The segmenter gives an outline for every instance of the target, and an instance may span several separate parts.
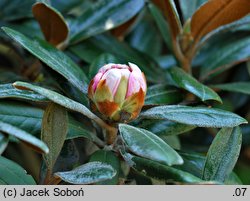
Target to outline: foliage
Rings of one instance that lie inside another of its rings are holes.
[[[0,5],[5,8],[0,14],[0,107],[0,184],[100,184],[104,185],[115,184],[185,184],[189,183],[198,184],[250,184],[250,179],[244,176],[249,172],[250,128],[247,123],[250,117],[249,99],[250,89],[250,36],[250,0],[244,0],[149,0],[110,0],[38,1],[2,0]],[[147,79],[148,90],[142,111],[137,119],[126,124],[122,123],[110,124],[92,111],[87,92],[89,82],[102,66],[109,63],[129,64],[129,62],[136,63],[144,73]]]

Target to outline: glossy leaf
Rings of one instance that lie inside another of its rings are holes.
[[[158,136],[164,136],[177,135],[188,132],[188,131],[192,130],[197,127],[171,121],[161,120],[142,120],[137,126],[145,129],[150,131]]]
[[[173,149],[160,138],[155,135],[152,133],[144,129],[138,128],[124,124],[119,124],[119,130],[122,138],[126,145],[129,149],[130,150],[137,155],[156,161],[160,162],[167,165],[182,164],[183,162],[182,158],[178,155],[176,151]]]
[[[209,149],[207,155],[205,165],[203,171],[203,179],[206,180],[214,180],[222,182],[224,182],[227,177],[230,174],[234,167],[236,163],[239,156],[241,147],[242,139],[242,135],[239,127],[235,127],[237,128],[224,128],[219,131]]]
[[[102,54],[92,62],[89,68],[89,78],[92,79],[97,73],[100,68],[105,65],[109,63],[119,63],[117,58],[111,54],[107,53],[103,53],[105,54]]]
[[[145,101],[145,105],[156,105],[171,104],[181,102],[182,98],[182,94],[175,88],[167,86],[168,85],[158,84],[160,85],[155,85],[148,87],[146,96]]]
[[[8,144],[9,140],[9,138],[7,136],[0,132],[0,155],[4,152]]]
[[[45,63],[54,70],[63,76],[71,83],[82,92],[85,93],[87,89],[87,78],[83,71],[67,56],[65,54],[53,47],[51,45],[44,41],[40,41],[32,40],[28,38],[22,34],[16,31],[6,27],[2,28],[6,33],[21,45],[32,54],[37,57],[42,61]]]
[[[27,91],[19,90],[13,87],[12,84],[0,84],[0,98],[11,98],[20,99],[36,101],[41,102],[48,101],[48,99],[43,96],[33,92],[29,91]]]
[[[148,7],[151,14],[154,19],[161,34],[164,40],[164,41],[169,49],[170,50],[172,50],[172,42],[169,27],[164,17],[159,8],[157,8],[154,4],[150,3],[148,3]]]
[[[111,165],[113,168],[117,173],[112,179],[101,182],[96,183],[102,185],[114,185],[118,184],[119,180],[120,167],[120,163],[119,159],[113,152],[104,150],[99,150],[95,152],[90,156],[90,162],[94,162],[95,161],[105,163]]]
[[[48,170],[52,171],[53,167],[60,152],[63,146],[64,142],[66,138],[68,126],[68,121],[67,110],[61,106],[58,105],[53,103],[50,103],[47,107],[45,111],[43,116],[41,134],[41,138],[47,145],[50,151],[48,154],[44,154],[43,157],[47,166]]]
[[[57,177],[61,178],[62,180],[72,184],[91,184],[111,179],[116,175],[116,171],[114,170],[112,166],[105,163],[97,162],[90,162],[71,170],[73,171],[63,172],[58,172],[54,174]]]
[[[122,24],[130,19],[134,16],[141,10],[144,5],[144,0],[104,0],[96,3],[88,9],[79,17],[72,23],[70,27],[71,33],[71,37],[70,42],[75,43],[94,35],[96,35],[116,27]]]
[[[8,101],[8,102],[4,101],[0,101],[0,121],[2,121],[11,125],[19,128],[35,136],[39,137],[41,132],[41,125],[43,114],[43,110],[21,103]],[[69,126],[67,137],[66,139],[71,139],[81,137],[87,138],[91,140],[93,140],[94,136],[93,132],[90,128],[83,124],[75,120],[70,116],[69,117],[69,123],[68,128]]]
[[[46,144],[40,140],[36,138],[30,134],[22,130],[7,123],[0,121],[0,131],[7,134],[11,136],[13,136],[30,145],[35,148],[36,151],[44,153],[48,153],[49,151],[49,150]]]
[[[241,93],[245,94],[250,95],[250,82],[236,82],[234,83],[230,83],[222,84],[212,85],[213,88],[217,88],[222,90],[225,91],[240,93]]]
[[[210,78],[221,73],[235,65],[245,61],[249,60],[250,56],[250,39],[248,36],[244,37],[240,37],[236,39],[234,38],[235,34],[234,34],[225,39],[221,43],[218,41],[214,48],[219,47],[219,50],[214,51],[207,53],[207,57],[204,59],[201,70],[201,76],[200,74],[201,79],[202,79]]]
[[[29,175],[27,173],[21,166],[14,162],[4,157],[0,156],[0,184],[3,185],[34,185],[36,184],[34,179]]]
[[[248,14],[250,11],[250,2],[247,0],[211,0],[201,6],[194,14],[192,17],[191,22],[191,33],[193,37],[197,40],[201,38],[203,36],[215,29],[223,25],[228,24],[241,18]]]
[[[195,176],[187,172],[182,171],[172,167],[167,166],[151,160],[131,155],[132,154],[125,154],[123,156],[129,165],[136,170],[147,176],[158,179],[168,181],[173,181],[189,183],[195,183],[202,182],[202,180]]]
[[[168,76],[170,83],[176,86],[184,89],[192,93],[201,99],[202,101],[213,100],[220,102],[222,102],[222,101],[218,94],[208,87],[204,85],[199,82],[194,78],[182,70],[181,68],[173,67],[168,70]]]
[[[184,124],[201,127],[232,127],[237,126],[241,124],[247,123],[247,121],[243,118],[233,113],[219,109],[210,108],[202,107],[195,107],[176,105],[173,105],[169,106],[158,106],[150,109],[144,112],[139,115],[143,118],[158,119],[164,119]]]
[[[67,25],[62,15],[54,8],[44,3],[39,2],[35,4],[34,4],[32,8],[32,11],[34,16],[38,22],[43,33],[47,41],[51,44],[55,46],[63,42],[67,39],[69,30]]]

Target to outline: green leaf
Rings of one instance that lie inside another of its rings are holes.
[[[145,105],[161,105],[177,103],[182,101],[182,95],[176,88],[170,87],[166,85],[160,84],[156,85],[155,85],[148,87],[147,92],[147,94],[145,100]]]
[[[222,84],[212,85],[211,87],[220,89],[225,91],[241,93],[245,94],[250,95],[250,82],[234,82],[236,83],[232,83]]]
[[[220,128],[225,127],[232,127],[237,126],[248,122],[245,119],[241,117],[236,114],[226,111],[218,109],[202,107],[194,107],[178,105],[172,105],[170,106],[158,106],[150,109],[140,114],[140,117],[144,118],[155,119],[164,119],[184,124],[201,127],[216,127]]]
[[[119,180],[120,167],[120,163],[119,159],[113,152],[104,150],[99,150],[95,152],[90,156],[90,162],[98,161],[99,162],[105,163],[111,165],[113,168],[117,173],[112,179],[101,182],[96,183],[102,185],[114,185],[118,184]]]
[[[62,180],[72,184],[91,184],[111,179],[116,175],[116,171],[114,170],[112,166],[105,163],[97,162],[90,162],[76,168],[71,171],[65,172],[58,172],[54,174],[57,177],[61,178]]]
[[[102,54],[91,63],[89,70],[89,78],[92,79],[97,73],[100,68],[105,65],[109,63],[119,63],[117,58],[111,54],[108,53],[104,53]]]
[[[147,4],[150,12],[155,21],[160,32],[163,38],[163,39],[167,46],[169,50],[172,50],[172,41],[168,24],[160,10],[153,4],[151,3],[149,3]]]
[[[212,78],[212,77],[221,73],[239,63],[242,62],[249,60],[250,56],[250,41],[249,34],[241,33],[240,32],[236,38],[235,37],[235,33],[230,34],[232,35],[224,35],[223,40],[217,41],[216,39],[213,49],[218,51],[211,51],[209,48],[206,52],[207,57],[203,60],[203,64],[202,66],[200,75],[200,79],[204,80],[208,78]],[[219,52],[218,50],[219,47]]]
[[[8,101],[8,102],[4,101],[0,101],[0,121],[2,121],[25,131],[35,136],[39,137],[41,132],[41,125],[43,114],[43,110],[21,103]],[[69,117],[69,121],[67,139],[71,139],[81,137],[87,138],[91,140],[93,140],[94,135],[92,130],[82,123],[79,122],[75,120],[70,116]]]
[[[202,180],[195,176],[187,172],[182,171],[172,167],[167,166],[151,160],[131,155],[127,153],[123,156],[127,162],[131,167],[145,175],[154,178],[167,181],[173,181],[189,183],[195,183],[202,182]]]
[[[165,79],[163,70],[159,68],[159,67],[155,60],[149,56],[133,48],[126,43],[122,42],[108,34],[103,35],[99,35],[95,37],[91,37],[91,38],[85,41],[80,44],[76,45],[70,47],[70,51],[77,56],[87,62],[90,63],[103,53],[109,53],[113,55],[122,63],[126,63],[130,62],[136,64],[144,73],[148,81],[155,83],[159,83],[164,81]]]
[[[155,135],[147,130],[138,128],[124,124],[119,124],[119,130],[122,138],[126,145],[129,149],[130,150],[137,155],[156,161],[160,162],[167,165],[182,164],[183,162],[182,158],[179,155],[179,154],[160,138]]]
[[[0,185],[34,185],[36,184],[32,176],[28,175],[26,171],[20,166],[16,163],[8,159],[1,156],[0,157]]]
[[[53,167],[62,148],[65,140],[66,138],[68,126],[68,119],[67,110],[63,107],[53,103],[50,103],[47,107],[44,113],[42,124],[41,134],[41,138],[47,145],[50,151],[48,154],[44,154],[43,157],[49,171],[52,171]]]
[[[184,20],[185,21],[192,17],[193,13],[204,3],[208,0],[192,0],[191,4],[189,1],[185,0],[179,0],[180,6]]]
[[[173,84],[173,85],[184,89],[192,93],[198,97],[203,101],[212,100],[218,101],[218,102],[222,103],[222,101],[218,94],[211,89],[197,81],[197,80],[185,72],[180,68],[176,67],[175,67],[168,69],[168,78],[171,84]]]
[[[130,19],[134,16],[141,10],[144,5],[144,0],[104,0],[96,2],[93,6],[86,10],[81,16],[76,18],[76,20],[72,23],[70,27],[71,33],[71,37],[70,42],[75,43],[94,35],[96,35],[109,30],[118,26],[122,24]]]
[[[4,152],[8,144],[9,140],[9,138],[7,136],[0,132],[0,155]]]
[[[166,136],[177,135],[185,133],[196,128],[195,126],[191,126],[186,124],[183,124],[171,121],[161,120],[142,120],[137,126],[145,129],[150,131],[160,137],[162,136]]]
[[[21,45],[32,54],[38,58],[54,70],[60,74],[64,77],[73,85],[81,91],[81,92],[86,93],[87,89],[87,78],[83,71],[72,61],[69,57],[59,50],[55,48],[46,42],[41,40],[32,40],[28,38],[22,34],[16,31],[6,27],[1,28],[11,37],[17,42]]]
[[[0,7],[5,9],[1,9],[0,18],[1,21],[11,21],[23,19],[28,17],[32,17],[31,8],[32,6],[35,2],[35,0],[24,0],[26,1],[20,0],[11,0],[13,1],[5,0],[1,0],[0,3]],[[23,9],[20,9],[21,8]]]
[[[205,180],[214,180],[222,182],[226,181],[225,180],[229,175],[232,171],[236,163],[239,156],[241,147],[242,139],[242,135],[239,127],[234,127],[236,128],[224,128],[219,131],[212,143],[208,151],[205,164],[203,171],[203,177],[201,177]]]
[[[30,145],[38,151],[38,152],[47,153],[49,152],[49,150],[46,144],[40,140],[36,138],[30,134],[22,130],[7,123],[0,121],[0,131],[7,134],[11,136],[13,136]]]
[[[13,87],[12,84],[0,84],[0,98],[14,98],[28,100],[41,102],[48,101],[48,99],[43,96],[33,92],[29,91],[19,90]]]

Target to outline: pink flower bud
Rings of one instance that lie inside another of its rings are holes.
[[[117,122],[127,122],[132,120],[136,118],[140,112],[142,107],[144,104],[144,98],[146,94],[146,89],[147,89],[145,76],[138,67],[138,66],[129,62],[129,65],[117,64],[111,64],[106,65],[102,67],[91,81],[89,85],[88,92],[89,97],[92,101],[93,107],[99,111],[105,119]]]

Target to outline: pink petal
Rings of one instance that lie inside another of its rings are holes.
[[[139,92],[140,88],[141,87],[139,82],[135,76],[134,74],[136,74],[132,72],[129,77],[128,86],[126,97],[126,98],[130,96],[135,93]]]
[[[108,70],[102,77],[102,80],[106,80],[106,84],[109,88],[113,95],[114,96],[116,92],[120,82],[121,77],[121,73],[119,69],[112,69]]]
[[[96,90],[96,88],[99,82],[100,81],[103,74],[101,73],[97,73],[94,78],[94,82],[92,86],[93,91],[95,92]]]

